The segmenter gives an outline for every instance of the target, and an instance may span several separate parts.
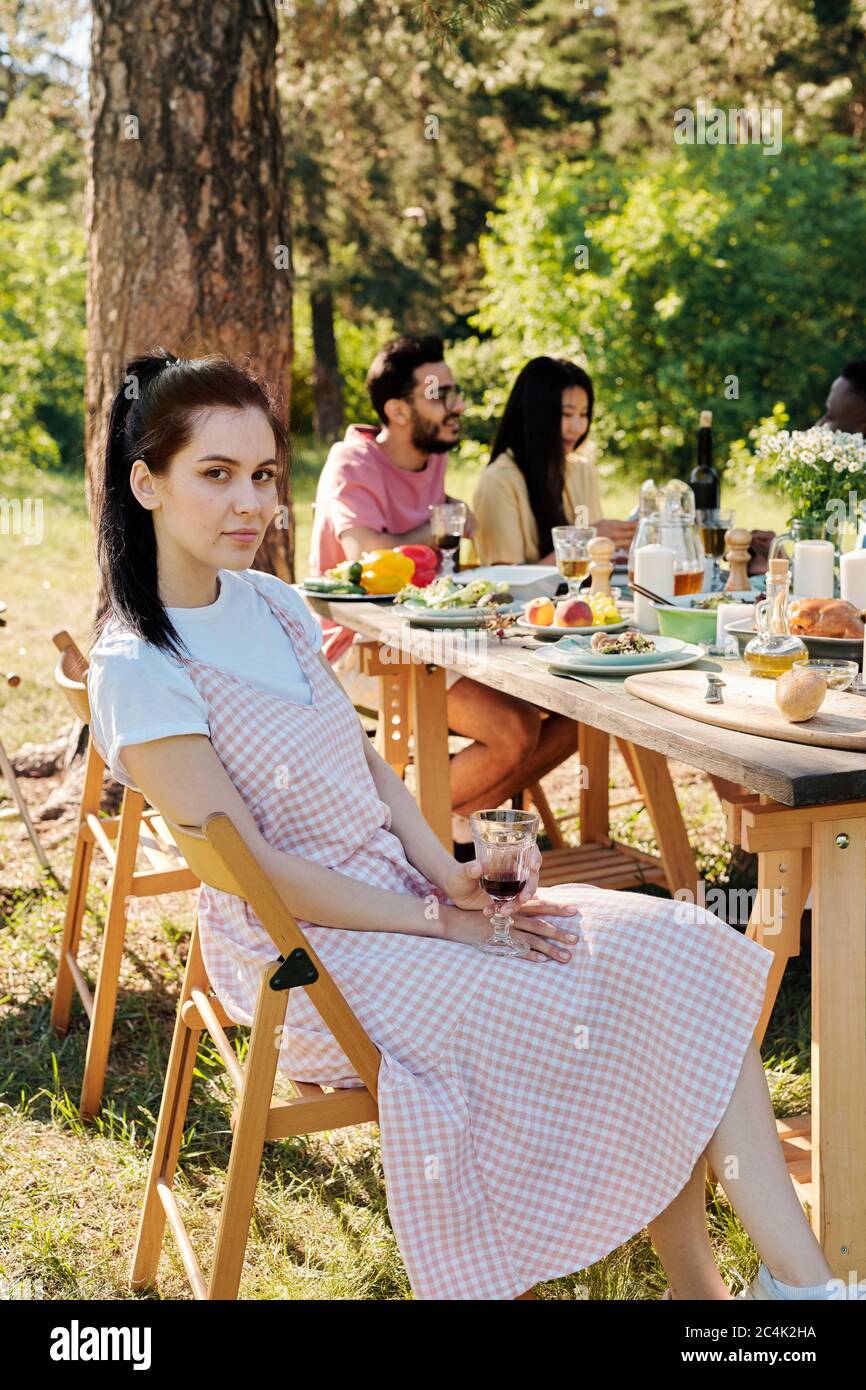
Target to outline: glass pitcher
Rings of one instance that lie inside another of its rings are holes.
[[[631,587],[635,577],[636,551],[641,547],[648,544],[658,544],[659,538],[660,512],[656,509],[644,509],[644,498],[642,503],[637,522],[636,528],[629,547],[627,566],[628,583]]]
[[[749,641],[743,653],[743,660],[750,668],[752,675],[775,679],[798,662],[808,660],[808,650],[804,642],[788,630],[787,608],[791,578],[787,559],[777,557],[769,562],[766,584],[766,598],[755,605],[755,618],[756,636]]]
[[[661,544],[670,547],[674,553],[674,596],[697,594],[703,590],[705,567],[705,555],[696,516],[693,490],[679,479],[672,479],[659,492],[660,511],[658,525],[658,539]]]
[[[777,534],[773,539],[770,547],[768,559],[785,558],[793,564],[794,545],[797,541],[808,540],[827,540],[827,519],[793,518],[789,522],[789,531]],[[790,548],[790,554],[786,549],[787,544]]]

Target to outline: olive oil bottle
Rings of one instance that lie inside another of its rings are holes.
[[[789,562],[785,557],[770,560],[766,584],[766,598],[755,606],[756,636],[750,640],[743,653],[743,660],[750,668],[752,675],[775,679],[798,662],[808,660],[808,650],[804,642],[788,630],[787,609],[790,584]]]

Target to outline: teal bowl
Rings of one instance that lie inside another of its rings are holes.
[[[665,606],[655,604],[660,634],[693,643],[713,644],[715,640],[717,624],[717,616],[715,610],[698,610],[685,607]]]
[[[709,596],[702,594],[678,597],[667,605],[653,604],[658,618],[660,635],[677,638],[692,643],[714,644],[717,630],[717,609],[697,609],[691,606],[695,599]],[[754,594],[750,591],[746,594],[735,593],[729,596],[732,601],[739,601],[744,597],[752,598]]]

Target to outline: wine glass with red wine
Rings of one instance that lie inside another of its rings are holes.
[[[440,549],[442,558],[441,575],[455,574],[456,569],[456,561],[467,518],[467,508],[463,502],[446,502],[430,505],[432,539],[435,546]]]
[[[531,948],[525,943],[510,936],[511,913],[506,909],[522,891],[529,875],[531,851],[535,844],[539,826],[539,815],[522,811],[497,809],[471,813],[470,820],[477,858],[482,867],[481,886],[494,901],[495,911],[491,918],[492,935],[478,946],[487,954],[511,956],[526,956]]]

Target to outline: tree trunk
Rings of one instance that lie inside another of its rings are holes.
[[[320,167],[313,158],[303,163],[303,184],[305,215],[304,240],[310,263],[310,297],[314,375],[314,432],[318,441],[328,443],[342,437],[344,426],[344,399],[334,327],[333,295],[330,280],[330,258],[325,222],[325,192]]]
[[[109,405],[129,357],[161,344],[178,355],[193,356],[221,350],[272,383],[288,413],[292,353],[290,231],[275,76],[277,29],[273,0],[102,0],[94,0],[91,48],[90,122],[86,194],[88,243],[86,407],[86,492],[90,501],[101,470],[100,451]],[[290,485],[287,478],[278,512],[254,561],[256,567],[293,580],[293,532]]]
[[[317,440],[326,443],[342,438],[344,432],[345,412],[343,393],[334,329],[333,295],[329,286],[322,285],[312,289],[310,294],[314,364],[314,429]]]

